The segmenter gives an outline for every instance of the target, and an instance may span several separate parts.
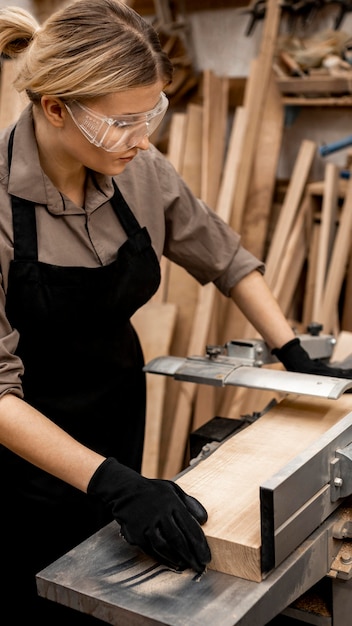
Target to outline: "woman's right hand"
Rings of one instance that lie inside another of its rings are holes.
[[[211,558],[209,546],[200,525],[207,521],[207,512],[199,501],[185,493],[176,483],[168,480],[145,478],[133,470],[119,463],[116,459],[109,457],[99,466],[89,482],[87,493],[101,498],[111,509],[114,517],[121,527],[121,534],[131,545],[136,545],[155,560],[177,570],[191,568],[199,574],[203,573]]]

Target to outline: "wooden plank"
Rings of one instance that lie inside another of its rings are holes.
[[[321,315],[326,276],[335,237],[337,225],[338,185],[339,175],[339,171],[336,165],[332,163],[327,163],[325,170],[325,176],[324,193],[321,214],[321,224],[317,258],[316,280],[313,303],[312,318],[315,321],[319,321]]]
[[[260,259],[264,259],[266,239],[276,179],[277,169],[281,147],[284,122],[284,110],[273,73],[269,81],[267,96],[263,110],[258,137],[256,153],[254,158],[252,175],[247,197],[246,206],[242,221],[241,233],[243,246]]]
[[[248,85],[249,95],[245,95],[245,105],[247,112],[244,143],[245,147],[240,164],[238,182],[235,192],[234,205],[241,215],[243,215],[246,204],[249,186],[251,181],[253,162],[256,151],[262,113],[267,95],[268,87],[272,70],[272,65],[276,47],[276,41],[280,22],[281,8],[278,0],[269,0],[266,4],[266,11],[260,48],[258,57],[251,68],[251,74]]]
[[[331,362],[339,362],[344,360],[348,357],[351,357],[352,353],[352,332],[348,331],[342,331],[338,334],[331,359]]]
[[[165,463],[163,478],[171,478],[183,469],[183,463],[187,446],[190,429],[193,406],[197,386],[195,383],[183,382],[179,382],[177,405],[174,415],[171,432],[169,451]],[[187,354],[201,354],[204,352],[210,325],[213,307],[215,287],[211,282],[200,289],[198,300],[193,320]]]
[[[247,428],[239,432],[220,447],[210,456],[177,479],[177,483],[189,493],[200,500],[208,511],[208,520],[203,528],[213,554],[209,568],[258,582],[263,579],[261,554],[260,487],[321,436],[352,411],[352,398],[348,393],[336,401],[289,396]]]
[[[216,76],[211,70],[206,70],[203,74],[203,126],[202,149],[203,158],[202,160],[201,191],[200,196],[211,208],[215,209],[217,200],[224,160],[228,110],[229,79]]]
[[[309,140],[304,140],[301,144],[298,155],[296,159],[291,177],[270,245],[270,248],[266,260],[266,270],[265,277],[268,284],[271,289],[275,284],[286,246],[289,235],[293,226],[296,215],[301,202],[312,164],[316,151],[316,144]]]
[[[192,432],[199,428],[216,416],[216,387],[209,385],[204,385],[202,384],[197,386],[195,393],[194,405],[190,427],[190,432]],[[219,322],[216,294],[215,296],[214,312],[211,317],[209,330],[207,336],[207,344],[214,345],[217,343],[217,330]],[[187,449],[187,463],[190,459],[189,438],[188,436]],[[205,347],[204,345],[203,353],[205,353]]]
[[[314,96],[325,94],[329,95],[338,93],[345,94],[350,92],[349,76],[344,77],[340,76],[339,77],[330,75],[327,76],[312,75],[302,78],[297,77],[277,78],[278,87],[282,93],[293,94],[297,93],[298,95],[305,94],[311,94]]]
[[[140,338],[145,360],[145,363],[158,356],[170,354],[170,348],[177,316],[177,304],[162,302],[152,302],[145,305],[135,313],[131,320]],[[142,466],[142,474],[150,478],[155,478],[159,477],[161,431],[162,427],[163,411],[166,388],[166,377],[146,374],[147,392],[146,425]]]
[[[171,162],[177,171],[180,172],[183,170],[183,161],[185,148],[187,116],[185,113],[173,113],[170,123],[168,147],[167,159]]]
[[[321,226],[320,221],[321,220],[313,222],[310,245],[308,257],[307,275],[305,285],[302,312],[302,325],[304,329],[313,321],[315,321],[313,314],[313,301],[316,288],[316,279],[320,233]]]
[[[222,177],[217,201],[216,210],[217,214],[226,222],[231,224],[235,231],[239,232],[241,217],[238,218],[238,213],[232,214],[234,200],[234,196],[239,174],[240,164],[244,148],[244,141],[247,112],[244,107],[237,107],[233,119]]]
[[[348,258],[350,252],[352,227],[352,181],[349,181],[346,195],[340,217],[338,230],[336,235],[330,263],[327,276],[323,302],[321,319],[319,321],[323,324],[324,330],[327,334],[334,329],[335,315],[346,269]]]
[[[307,180],[315,153],[316,149],[315,143],[308,140],[304,140],[301,145],[287,190],[283,204],[281,208],[270,246],[266,261],[266,266],[265,279],[272,291],[276,289],[277,293],[280,285],[282,288],[282,279],[277,283],[279,275],[282,277],[283,273],[282,267],[285,268],[290,259],[286,255],[287,245],[299,211],[304,193]],[[235,318],[242,321],[242,325],[237,324],[237,337],[250,338],[258,337],[258,333],[239,311]],[[225,341],[236,336],[228,333],[232,328],[231,324],[226,323],[224,326],[226,333]],[[288,271],[286,268],[286,277]]]
[[[341,330],[352,331],[352,317],[351,313],[352,309],[352,249],[349,254],[348,265],[346,273],[345,286],[343,305],[342,309],[341,324]]]
[[[203,108],[200,104],[189,103],[187,107],[187,125],[182,168],[180,173],[183,178],[194,194],[199,197],[201,192],[201,182],[202,160],[201,149],[200,149],[202,138],[203,116]]]
[[[256,256],[263,259],[265,254],[265,246],[276,176],[277,167],[281,144],[284,119],[284,112],[273,75],[271,75],[258,132],[256,153],[254,157],[253,168],[245,209],[242,214],[235,198],[231,220],[231,226],[242,235],[242,244]],[[219,343],[224,343],[232,338],[254,336],[252,327],[248,328],[248,322],[231,300],[223,303],[223,320],[220,332]],[[255,98],[255,80],[251,80],[250,76],[245,102]],[[237,389],[225,393],[231,402],[230,396],[237,395]],[[252,64],[254,71],[259,62],[257,58]],[[246,152],[245,146],[242,154]]]
[[[310,243],[309,240],[310,227],[307,233],[307,220],[312,219],[311,204],[311,199],[309,195],[306,195],[303,200],[294,224],[286,243],[285,252],[281,260],[277,274],[275,284],[272,289],[272,293],[277,300],[282,310],[283,314],[287,317],[295,294],[304,263],[307,257]]]

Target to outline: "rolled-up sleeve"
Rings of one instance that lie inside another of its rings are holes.
[[[19,335],[16,329],[11,328],[5,314],[5,299],[2,287],[0,285],[0,397],[8,393],[11,393],[19,397],[23,398],[23,394],[21,378],[24,370],[22,361],[15,353],[18,343]]]

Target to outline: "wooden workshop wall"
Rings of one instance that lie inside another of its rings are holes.
[[[219,43],[206,45],[207,55],[201,63],[199,54],[201,33],[212,38],[227,34],[217,27],[209,35],[204,27],[205,14],[210,7],[201,11],[198,6],[190,16],[186,39],[166,24],[154,20],[164,47],[174,61],[176,79],[168,91],[171,106],[168,115],[153,140],[182,175],[192,190],[207,203],[242,236],[244,245],[267,264],[266,279],[292,325],[300,332],[312,321],[322,322],[325,332],[351,331],[352,267],[350,256],[352,193],[349,181],[340,179],[340,169],[348,159],[346,154],[324,160],[319,156],[318,147],[325,136],[331,141],[351,133],[350,96],[329,93],[334,77],[325,76],[327,87],[315,98],[302,96],[299,90],[292,96],[284,92],[277,70],[278,41],[282,28],[281,6],[277,0],[267,0],[264,20],[257,24],[251,38],[244,35],[250,16],[225,6],[219,10],[231,31],[230,10],[241,16],[242,36],[238,29],[230,47],[217,56],[215,51]],[[176,355],[204,354],[206,343],[223,343],[235,338],[256,337],[255,332],[239,311],[210,285],[201,288],[184,270],[162,259],[162,285],[151,302],[141,309],[133,319],[140,335],[146,359],[168,353]],[[257,392],[231,388],[216,390],[212,387],[177,382],[162,376],[148,375],[147,427],[143,471],[148,476],[173,477],[188,463],[188,433],[216,415],[235,417],[263,409],[273,396],[272,392]],[[10,87],[15,68],[13,62],[3,61],[1,68],[0,107],[0,129],[10,123],[25,104]],[[20,5],[35,9],[40,20],[64,2],[24,0]],[[188,45],[193,33],[197,54]],[[241,68],[235,67],[238,53]],[[344,78],[347,86],[350,81],[348,72]],[[244,49],[248,52],[245,58],[239,52]],[[139,2],[128,2],[137,9]],[[225,62],[226,50],[230,59]]]

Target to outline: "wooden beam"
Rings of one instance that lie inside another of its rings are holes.
[[[244,213],[240,230],[244,247],[260,259],[264,259],[266,239],[276,179],[279,158],[281,147],[284,122],[284,109],[274,76],[271,74],[265,103],[263,108],[255,156],[253,162],[253,169]]]
[[[352,249],[349,254],[348,265],[346,275],[343,306],[341,324],[341,330],[346,331],[352,331],[352,317],[351,313],[352,309]]]
[[[336,363],[343,361],[347,358],[351,358],[352,352],[352,332],[346,331],[341,331],[337,337],[336,342],[331,359],[331,363],[338,362]]]
[[[256,152],[262,114],[272,71],[272,65],[276,47],[277,34],[279,29],[281,10],[280,3],[276,0],[269,0],[266,4],[266,11],[260,48],[258,57],[252,65],[250,75],[246,85],[245,104],[247,111],[246,124],[244,142],[245,147],[240,164],[238,182],[235,192],[234,205],[236,211],[243,215],[252,174],[253,163]]]
[[[301,144],[295,163],[283,204],[281,208],[266,260],[266,269],[265,278],[270,288],[274,287],[281,263],[285,253],[285,249],[289,235],[292,229],[296,215],[302,199],[314,157],[316,153],[316,144],[309,140],[304,140]]]
[[[203,113],[202,162],[201,191],[200,198],[215,210],[224,162],[227,125],[228,109],[229,79],[216,76],[211,70],[206,70],[203,74]]]
[[[313,321],[315,321],[313,314],[313,301],[316,288],[316,278],[318,259],[319,244],[321,224],[320,221],[313,221],[309,250],[308,254],[307,275],[305,285],[302,312],[302,325],[304,329]]]
[[[338,191],[339,170],[336,165],[332,163],[327,163],[325,170],[325,178],[324,193],[321,214],[321,224],[317,258],[316,278],[313,305],[312,314],[312,320],[319,321],[322,313],[323,297],[327,273],[337,227]]]
[[[131,321],[140,338],[146,363],[157,356],[169,354],[177,316],[177,304],[151,301],[135,313]],[[142,475],[152,478],[159,478],[160,450],[163,416],[163,411],[166,389],[166,377],[146,374],[147,392],[146,423],[142,469]]]
[[[323,325],[325,333],[330,333],[334,327],[335,315],[347,266],[351,245],[352,223],[352,179],[350,179],[346,195],[340,217],[339,224],[335,240],[327,276],[323,300],[322,313],[320,321]]]
[[[286,243],[285,252],[281,260],[275,283],[272,289],[272,293],[277,300],[286,318],[287,317],[295,294],[304,263],[308,255],[309,248],[312,216],[311,205],[311,197],[306,193],[299,209],[296,219]]]
[[[248,427],[234,435],[207,458],[177,479],[177,483],[188,493],[199,499],[208,511],[208,520],[203,528],[212,552],[212,559],[209,568],[250,580],[260,582],[263,578],[261,558],[261,545],[260,486],[306,449],[321,436],[352,411],[352,395],[346,394],[336,401],[296,396],[289,396]]]

